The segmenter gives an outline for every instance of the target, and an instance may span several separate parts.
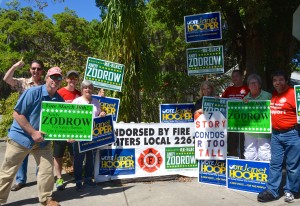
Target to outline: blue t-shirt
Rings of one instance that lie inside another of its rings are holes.
[[[30,88],[23,93],[18,100],[14,110],[20,114],[25,116],[28,121],[35,130],[39,130],[39,129],[41,106],[42,101],[47,101],[64,102],[64,99],[56,92],[54,96],[50,97],[46,89],[46,85],[41,85],[43,86],[38,86]],[[9,132],[8,137],[19,144],[27,148],[31,148],[35,143],[31,136],[22,129],[19,125],[16,120],[14,120]],[[47,141],[40,143],[40,147],[46,146],[50,141]]]

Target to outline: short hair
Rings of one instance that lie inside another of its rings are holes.
[[[38,60],[34,60],[31,62],[31,66],[34,62],[35,63],[39,64],[43,69],[44,67],[44,65],[42,61]]]
[[[272,79],[272,81],[275,76],[280,76],[284,77],[284,79],[288,82],[289,81],[289,77],[287,73],[288,72],[286,72],[282,70],[277,70],[273,72],[271,76]]]
[[[244,76],[243,71],[242,71],[238,69],[237,70],[233,70],[232,73],[233,75],[233,73],[237,73],[241,76]]]
[[[92,86],[92,89],[94,89],[93,83],[92,82],[88,80],[83,80],[85,81],[82,81],[80,89],[82,90],[83,88],[87,87]]]
[[[262,85],[262,80],[260,76],[256,74],[250,74],[247,79],[247,85],[249,85],[249,82],[253,79],[257,80],[260,86]]]
[[[201,99],[203,96],[203,88],[205,85],[211,88],[212,92],[212,96],[215,96],[216,92],[215,93],[215,88],[212,82],[208,81],[203,81],[200,86],[200,90],[199,95]]]

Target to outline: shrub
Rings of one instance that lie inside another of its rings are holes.
[[[12,117],[14,107],[19,97],[19,93],[17,92],[13,93],[11,93],[11,94],[5,101],[4,99],[0,101],[0,111],[3,116],[2,115],[2,120],[0,126],[0,138],[6,137],[9,129],[13,121],[13,115]]]

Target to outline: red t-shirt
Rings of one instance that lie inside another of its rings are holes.
[[[81,94],[78,90],[70,91],[68,90],[64,87],[62,88],[57,91],[60,96],[65,100],[65,102],[71,103],[74,99],[81,96]]]
[[[223,92],[222,97],[225,98],[238,99],[242,99],[248,94],[250,90],[249,89],[246,85],[245,85],[238,87],[230,86]]]
[[[296,125],[297,123],[296,111],[296,107],[294,90],[295,89],[290,87],[287,91],[281,94],[279,94],[275,91],[273,92],[270,106],[271,110],[272,124],[272,128],[279,130],[282,130],[290,128]]]

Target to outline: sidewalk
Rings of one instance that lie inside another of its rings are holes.
[[[220,186],[215,186],[197,183],[197,178],[180,178],[180,180],[134,183],[129,183],[125,184],[108,182],[106,183],[99,183],[96,188],[85,188],[84,192],[79,193],[75,191],[75,185],[70,175],[66,174],[63,176],[68,181],[65,191],[54,191],[53,197],[59,201],[62,206],[96,206],[100,205],[113,206],[143,206],[147,205],[160,206],[191,206],[195,205],[216,206],[253,206],[260,205],[271,206],[294,205],[300,205],[300,199],[296,199],[294,203],[285,203],[282,198],[276,201],[269,203],[260,203],[256,201],[256,194],[230,190]],[[39,205],[37,194],[37,190],[35,172],[36,166],[33,158],[30,154],[28,169],[28,186],[16,192],[11,192],[6,206]],[[5,151],[5,142],[0,141],[0,164],[2,164]]]

